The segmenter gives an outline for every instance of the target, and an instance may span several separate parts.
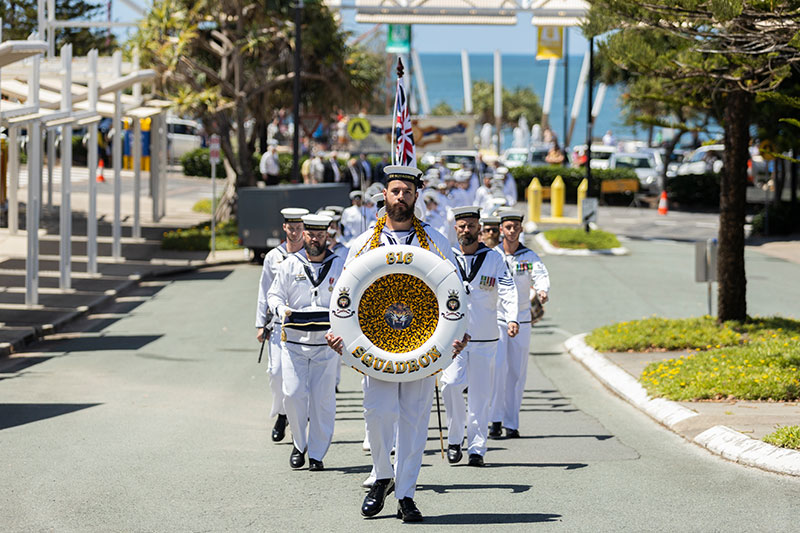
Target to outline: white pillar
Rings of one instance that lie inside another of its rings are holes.
[[[18,231],[19,204],[18,203],[19,163],[18,127],[13,125],[8,128],[9,135],[8,144],[9,148],[8,179],[9,186],[8,191],[8,227],[10,235],[16,235]]]
[[[161,114],[158,114],[151,117],[150,138],[150,193],[152,204],[152,219],[155,223],[160,220],[159,213],[159,196],[160,187],[159,183],[160,179],[161,167],[159,151],[160,144],[159,137]]]
[[[114,180],[114,187],[112,241],[112,256],[114,260],[118,261],[122,259],[121,248],[121,169],[123,136],[121,116],[122,112],[121,95],[121,91],[117,90],[114,94],[114,111],[112,127],[114,131],[112,154],[112,161]],[[121,51],[116,51],[113,55],[114,74],[117,78],[121,77],[121,66],[122,58]]]
[[[96,173],[98,162],[98,147],[97,143],[98,131],[98,122],[92,122],[88,127],[89,133],[87,151],[89,205],[87,219],[87,273],[91,275],[97,275],[97,223],[96,200]],[[92,49],[88,55],[90,74],[88,88],[88,94],[89,108],[92,112],[96,112],[97,96],[97,49]]]
[[[52,25],[55,21],[55,0],[47,0],[47,31],[48,53],[48,58],[53,58],[55,55],[55,27]]]
[[[551,110],[554,89],[556,70],[558,59],[550,59],[548,67],[543,105],[543,113],[542,128],[547,128],[549,125],[549,118]]]
[[[472,86],[469,61],[467,50],[463,49],[461,51],[462,75],[464,98],[464,110],[465,114],[472,114],[473,110],[472,98],[472,94],[471,90]]]
[[[592,111],[592,117],[597,118],[602,107],[607,88],[606,83],[599,83],[598,90],[594,100]]]
[[[46,204],[48,208],[52,208],[53,204],[53,183],[54,165],[56,157],[55,142],[55,138],[56,132],[55,128],[47,128],[46,134],[47,176],[47,197]]]
[[[501,136],[502,118],[502,78],[501,55],[500,50],[496,49],[494,53],[494,113],[497,138],[497,146],[496,144],[497,153],[500,154],[502,142]]]
[[[141,137],[141,124],[140,119],[136,117],[132,117],[133,127],[133,139],[132,148],[134,175],[134,214],[133,221],[132,236],[137,239],[141,238],[140,213],[141,177],[141,154],[142,150]]]
[[[167,116],[166,112],[161,112],[161,134],[159,138],[160,142],[161,160],[161,179],[159,182],[160,191],[159,189],[159,219],[163,218],[166,214],[166,201],[167,191],[168,169],[168,131]]]
[[[41,122],[33,121],[29,127],[28,158],[28,194],[26,210],[27,249],[26,266],[26,288],[25,305],[33,306],[38,304],[39,241],[38,236],[40,209],[40,191],[39,191],[42,166],[41,161]]]
[[[71,258],[72,250],[71,246],[72,226],[71,197],[72,136],[72,126],[71,123],[62,126],[61,159],[62,178],[61,183],[60,230],[60,255],[59,259],[60,269],[60,289],[67,290],[71,288]],[[72,111],[71,86],[72,45],[68,44],[61,48],[63,74],[61,111]]]
[[[423,69],[416,49],[412,49],[411,51],[413,63],[415,68],[422,109],[422,114],[429,115],[431,111],[424,77]]]
[[[579,76],[578,84],[574,98],[571,112],[569,129],[565,138],[564,147],[566,149],[570,142],[576,121],[580,112],[589,71],[589,52],[588,49],[584,56]]]

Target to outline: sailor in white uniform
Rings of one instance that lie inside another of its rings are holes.
[[[361,512],[364,517],[375,517],[383,508],[386,496],[394,490],[398,503],[398,517],[405,522],[421,521],[423,517],[413,500],[428,433],[428,425],[433,397],[434,377],[401,383],[384,381],[365,376],[364,381],[364,411],[373,464],[377,478],[362,504]],[[456,265],[455,258],[446,238],[413,215],[420,173],[415,167],[387,166],[384,171],[387,177],[384,191],[386,216],[379,218],[374,228],[355,239],[350,248],[349,262],[375,245],[388,246],[399,244],[425,247]],[[332,331],[327,338],[331,347],[340,352],[343,347],[343,340]],[[469,338],[465,335],[464,339],[453,341],[454,355],[463,349]],[[389,455],[396,442],[396,449],[394,469]]]
[[[491,410],[492,425],[489,434],[489,438],[499,438],[501,434],[501,427],[506,427],[506,438],[519,438],[519,414],[527,373],[527,368],[531,330],[531,302],[537,294],[542,304],[547,301],[550,288],[548,271],[538,255],[520,242],[523,216],[522,212],[511,210],[499,212],[501,222],[500,229],[504,241],[495,248],[503,255],[516,286],[519,309],[518,318],[520,331],[518,335],[512,338],[505,331],[507,323],[502,314],[498,315],[500,339],[497,359]]]
[[[467,346],[444,371],[441,379],[443,400],[446,408],[448,431],[448,460],[451,464],[460,462],[462,455],[462,444],[466,426],[469,466],[484,466],[489,419],[489,406],[493,383],[494,362],[498,344],[498,331],[495,323],[499,312],[505,321],[507,335],[512,338],[519,332],[517,292],[503,257],[498,251],[486,246],[478,240],[480,228],[478,206],[454,208],[455,226],[461,248],[454,250],[467,292],[470,341]],[[468,386],[468,398],[465,406],[463,392]]]
[[[318,215],[304,215],[303,250],[292,255],[282,264],[268,293],[268,305],[282,321],[282,336],[285,346],[282,362],[284,402],[294,444],[289,465],[296,470],[305,464],[305,452],[309,457],[309,471],[324,470],[323,459],[330,445],[333,433],[335,416],[335,388],[336,368],[339,358],[328,346],[325,336],[330,327],[328,309],[334,286],[342,272],[343,260],[326,248],[327,232],[331,218]]]
[[[278,442],[284,438],[287,419],[283,403],[281,368],[281,354],[283,347],[280,334],[272,334],[276,322],[280,323],[279,319],[273,315],[267,304],[267,293],[272,284],[280,264],[290,255],[302,249],[303,245],[303,227],[301,217],[308,214],[308,210],[300,208],[287,208],[280,210],[284,220],[282,228],[286,235],[286,241],[269,251],[265,256],[260,280],[256,316],[257,340],[261,342],[269,341],[268,367],[269,381],[272,397],[270,417],[277,417],[271,436],[273,441]]]
[[[363,204],[363,193],[359,190],[353,190],[350,194],[352,205],[344,209],[341,215],[341,221],[342,243],[348,245],[349,241],[364,231],[367,227],[366,216],[366,208]]]

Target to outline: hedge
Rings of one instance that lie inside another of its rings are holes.
[[[679,175],[667,180],[667,189],[670,200],[679,204],[701,206],[718,207],[720,196],[720,174],[708,173],[704,174]]]
[[[800,230],[800,209],[788,202],[780,202],[778,203],[771,203],[764,209],[754,216],[752,223],[752,227],[753,233],[766,235],[765,229],[769,230],[768,235],[786,235]],[[765,227],[765,214],[768,210],[768,228]]]
[[[526,189],[534,177],[538,178],[542,186],[550,186],[557,176],[562,176],[566,189],[566,199],[573,202],[577,200],[577,189],[581,182],[586,176],[586,169],[567,167],[557,165],[536,166],[523,166],[511,168],[510,172],[516,181],[519,199],[524,201]],[[603,180],[630,179],[638,179],[633,169],[624,168],[622,169],[592,169],[592,187],[591,196],[599,197],[600,188],[599,183]]]
[[[198,148],[184,154],[179,158],[185,175],[190,176],[211,177],[211,167],[208,148]],[[224,156],[221,152],[220,157],[220,161],[216,166],[216,175],[221,178],[225,176],[224,166],[222,160]]]

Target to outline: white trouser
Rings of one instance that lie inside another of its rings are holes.
[[[268,366],[269,382],[272,398],[270,417],[274,417],[279,414],[285,414],[284,401],[284,397],[282,387],[282,379],[281,364],[283,345],[280,339],[280,332],[278,327],[272,333],[268,343]]]
[[[503,427],[510,429],[519,429],[519,414],[526,380],[531,332],[531,323],[519,324],[519,334],[512,338],[509,337],[505,326],[501,325],[500,330],[500,340],[498,344],[498,357],[496,361],[494,387],[491,414],[491,421],[502,422]],[[500,366],[501,352],[505,354],[503,367]],[[503,374],[498,379],[497,374]]]
[[[333,434],[335,418],[335,365],[340,359],[328,346],[307,346],[286,342],[282,362],[284,403],[294,445],[300,451],[308,451],[309,459],[322,460],[328,450]]]
[[[489,421],[489,404],[493,383],[494,361],[498,343],[494,341],[476,343],[470,342],[465,350],[460,353],[443,373],[441,380],[443,398],[446,410],[448,429],[448,445],[460,445],[463,440],[466,426],[468,453],[473,454],[485,455]],[[463,397],[463,391],[468,386],[468,396],[466,406]]]
[[[395,495],[397,499],[414,496],[417,478],[420,470],[427,437],[433,396],[434,377],[408,382],[399,383],[382,381],[366,375],[364,385],[364,410],[368,439],[370,444],[374,470],[377,479],[395,478]],[[393,470],[390,455],[394,443],[396,434],[395,466]]]
[[[490,422],[502,422],[504,417],[504,397],[507,369],[507,347],[508,343],[507,326],[504,324],[498,324],[498,340],[494,365],[493,384],[490,397]]]

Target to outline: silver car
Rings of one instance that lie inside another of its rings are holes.
[[[652,153],[638,152],[632,152],[628,153],[616,153],[612,154],[609,160],[609,168],[628,168],[633,169],[639,180],[641,190],[651,193],[657,192],[659,188],[659,179],[662,169],[656,161],[656,159]]]

